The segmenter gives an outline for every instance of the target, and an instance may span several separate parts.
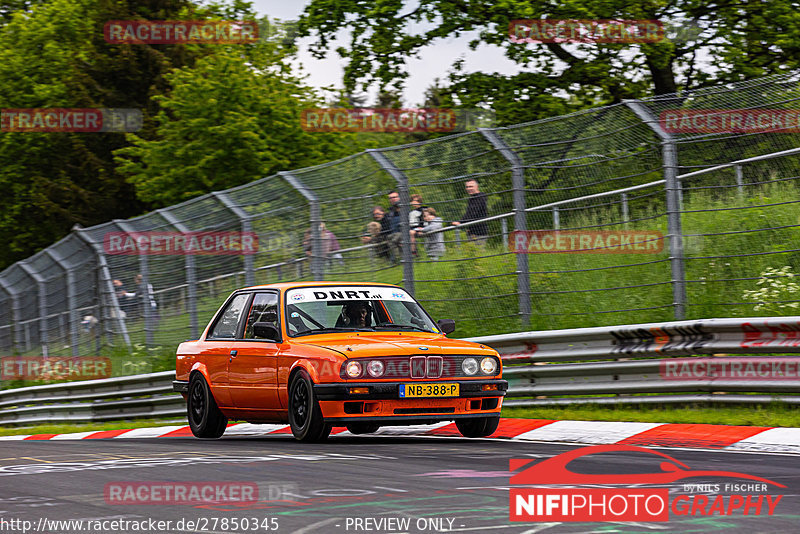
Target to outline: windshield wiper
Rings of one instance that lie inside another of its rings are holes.
[[[294,337],[298,337],[307,335],[311,335],[325,333],[344,332],[367,331],[375,331],[371,328],[357,327],[330,327],[324,328],[313,329],[297,333]]]
[[[419,326],[415,325],[405,325],[390,323],[382,323],[374,326],[374,328],[406,330],[414,330],[421,331],[429,333],[434,333],[429,329],[423,328]]]

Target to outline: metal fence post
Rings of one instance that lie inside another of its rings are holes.
[[[678,174],[677,147],[674,137],[661,127],[658,120],[644,104],[635,100],[624,100],[625,105],[638,117],[654,131],[662,141],[663,153],[663,170],[665,185],[668,234],[670,249],[670,259],[673,288],[673,301],[675,318],[680,320],[685,318],[685,310],[687,299],[685,277],[685,264],[681,216],[682,192]]]
[[[187,307],[189,312],[190,324],[190,334],[192,338],[199,338],[199,333],[197,309],[197,293],[196,289],[197,281],[196,276],[195,259],[193,254],[185,253],[186,280],[187,284]],[[185,234],[189,234],[190,230],[179,221],[175,215],[168,211],[168,208],[164,208],[155,210],[158,213],[177,230]]]
[[[11,307],[13,327],[11,332],[12,336],[12,344],[18,353],[23,352],[23,339],[21,311],[19,293],[13,290],[13,286],[9,284],[0,275],[0,285],[11,301]]]
[[[514,231],[527,231],[527,222],[525,208],[525,171],[523,163],[518,154],[506,144],[504,140],[493,130],[479,128],[478,130],[488,141],[510,164],[513,193]],[[531,310],[530,281],[528,255],[524,253],[516,254],[519,309],[523,326],[529,325]]]
[[[126,324],[120,313],[121,309],[118,302],[109,267],[101,245],[93,240],[89,234],[81,226],[77,224],[71,229],[79,239],[87,244],[94,252],[97,258],[98,265],[99,291],[100,291],[99,298],[100,309],[102,310],[104,303],[102,296],[103,290],[107,295],[107,301],[112,309],[111,318],[116,320],[119,330],[127,347],[131,347],[131,343]],[[101,312],[99,319],[103,319]]]
[[[621,193],[621,197],[622,217],[624,222],[630,222],[630,217],[629,211],[628,198],[627,193]]]
[[[737,186],[737,191],[740,197],[744,195],[744,187],[743,174],[741,165],[736,164],[738,165],[734,165],[735,175],[735,179]]]
[[[244,233],[252,232],[252,226],[249,214],[246,212],[237,204],[224,192],[213,192],[210,194],[220,202],[239,219],[242,231]],[[250,286],[255,285],[253,258],[253,254],[244,254],[245,286]]]
[[[278,175],[282,177],[288,184],[302,195],[309,202],[311,247],[311,254],[310,267],[313,279],[317,281],[325,279],[325,259],[322,253],[322,238],[320,228],[322,221],[320,204],[316,195],[295,176],[289,172],[279,172]]]
[[[52,261],[64,271],[66,279],[66,289],[69,329],[69,336],[72,356],[75,357],[79,356],[79,340],[77,324],[79,319],[77,313],[77,302],[75,284],[75,277],[73,269],[67,266],[67,260],[56,250],[52,246],[43,250],[43,253],[50,257]]]
[[[37,271],[23,261],[19,261],[18,265],[25,273],[33,279],[37,286],[39,318],[40,342],[42,349],[42,354],[45,358],[49,355],[48,340],[47,313],[47,302],[45,280]]]
[[[403,273],[403,286],[413,297],[415,289],[415,284],[412,247],[411,246],[409,217],[410,201],[409,182],[407,176],[394,165],[394,164],[387,156],[377,149],[368,149],[366,151],[396,182],[400,198],[399,207],[401,216],[400,220],[401,230],[401,247],[402,257],[401,262]]]

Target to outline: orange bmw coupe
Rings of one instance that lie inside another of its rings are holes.
[[[302,441],[320,441],[326,439],[334,426],[345,426],[353,435],[375,432],[382,426],[425,424],[453,420],[464,437],[486,437],[496,430],[507,383],[503,378],[500,355],[488,346],[445,337],[456,328],[453,320],[434,321],[408,293],[398,286],[374,283],[302,282],[249,287],[235,291],[217,312],[199,339],[185,342],[177,348],[176,379],[172,387],[186,398],[189,424],[194,435],[201,438],[219,438],[223,434],[230,419],[256,423],[288,422],[295,437]]]

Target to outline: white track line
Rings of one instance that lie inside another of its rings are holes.
[[[726,447],[725,450],[737,450],[777,452],[789,452],[800,453],[800,428],[772,428],[759,433],[753,436],[746,438]]]
[[[165,434],[184,427],[185,426],[176,426],[154,427],[134,429],[113,438],[114,439],[150,438],[160,437]]]
[[[511,439],[516,440],[551,441],[574,443],[603,444],[612,444],[645,431],[663,425],[661,423],[616,422],[562,420],[554,422],[516,436]]]

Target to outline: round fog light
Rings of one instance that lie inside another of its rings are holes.
[[[462,363],[462,368],[463,372],[467,375],[473,375],[477,373],[478,369],[478,364],[476,358],[466,358]]]
[[[355,378],[360,376],[362,372],[362,366],[360,362],[356,361],[349,361],[346,366],[346,374],[351,378]]]
[[[481,369],[485,374],[490,375],[494,374],[497,369],[497,364],[494,358],[489,357],[485,357],[481,362]]]
[[[370,376],[377,378],[384,374],[384,365],[382,361],[376,360],[371,360],[367,366],[367,370]]]

